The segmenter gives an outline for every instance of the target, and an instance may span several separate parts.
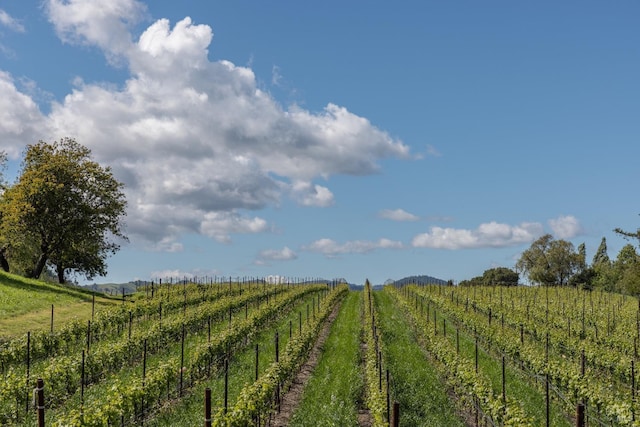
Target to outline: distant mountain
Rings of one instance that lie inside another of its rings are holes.
[[[134,282],[122,283],[116,283],[96,284],[86,285],[85,288],[89,289],[109,295],[121,295],[124,289],[124,294],[131,294],[136,292],[138,287],[148,283],[143,281],[132,281]]]

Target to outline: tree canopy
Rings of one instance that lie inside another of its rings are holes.
[[[630,232],[631,231],[626,231],[620,228],[615,228],[614,230],[617,234],[621,235],[626,238],[628,238],[637,239],[640,243],[640,229],[639,227],[636,231]]]
[[[483,281],[485,285],[517,286],[519,281],[519,274],[511,269],[504,267],[497,267],[485,271],[483,274]]]
[[[602,237],[601,242],[593,258],[592,263],[595,266],[601,264],[610,264],[610,259],[608,255],[607,243],[606,242],[606,237]]]
[[[123,220],[126,210],[126,201],[123,191],[123,185],[114,178],[110,168],[101,166],[91,158],[90,150],[69,137],[50,143],[41,141],[26,148],[21,172],[16,183],[7,187],[0,201],[0,256],[3,268],[7,269],[12,261],[24,264],[26,276],[38,278],[48,264],[54,267],[60,282],[65,281],[65,272],[70,271],[82,274],[88,278],[106,274],[106,258],[119,249],[118,240],[126,240],[123,230]]]
[[[484,271],[483,276],[478,276],[468,280],[464,280],[460,282],[460,286],[514,286],[518,285],[519,279],[519,274],[511,269],[504,267],[496,267]]]
[[[524,251],[517,263],[517,268],[525,273],[532,282],[544,285],[567,285],[570,279],[575,273],[579,271],[584,262],[584,254],[575,251],[573,244],[564,240],[555,240],[549,233],[542,236],[532,243],[531,247]]]

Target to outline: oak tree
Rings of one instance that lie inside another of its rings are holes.
[[[103,167],[92,159],[90,150],[69,137],[50,143],[41,141],[26,148],[21,172],[17,181],[4,192],[0,206],[2,220],[0,234],[5,237],[9,236],[17,247],[15,251],[31,252],[30,267],[27,272],[28,277],[39,278],[47,264],[55,268],[60,283],[65,281],[65,272],[70,270],[84,275],[88,278],[106,274],[106,258],[120,248],[118,241],[125,240],[123,219],[126,213],[126,201],[123,191],[123,184],[115,179],[109,167]]]
[[[524,251],[517,263],[517,269],[524,272],[532,282],[548,286],[553,285],[558,285],[562,286],[568,284],[570,279],[580,268],[583,262],[583,255],[575,251],[573,244],[564,240],[554,240],[550,233],[542,236],[532,243],[529,249]]]

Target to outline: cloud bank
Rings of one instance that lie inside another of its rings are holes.
[[[492,221],[492,222],[480,224],[475,230],[437,227],[431,227],[429,232],[418,234],[412,239],[411,246],[418,247],[455,250],[460,249],[483,248],[493,248],[513,246],[530,243],[545,233],[542,223],[532,222],[524,222],[518,225],[511,225]],[[576,218],[572,216],[564,216],[548,221],[556,238],[567,239],[577,236],[582,232],[582,228]]]
[[[94,1],[86,0],[48,0],[44,9],[58,37],[65,43],[95,47],[101,50],[109,63],[127,69],[129,76],[121,87],[106,83],[88,83],[77,77],[73,90],[60,101],[51,103],[51,113],[44,115],[32,99],[17,89],[11,75],[0,71],[0,139],[9,155],[15,159],[27,143],[70,136],[90,148],[98,161],[111,166],[116,177],[125,184],[129,203],[128,232],[133,241],[147,242],[148,247],[165,251],[181,251],[180,236],[186,233],[199,233],[226,244],[234,233],[262,233],[272,228],[265,220],[250,213],[279,203],[285,196],[304,206],[324,207],[335,203],[331,189],[316,182],[334,175],[367,175],[378,171],[380,158],[409,158],[409,147],[343,107],[330,103],[320,112],[312,112],[295,105],[285,108],[267,93],[259,88],[253,71],[224,60],[209,60],[209,51],[214,34],[209,26],[195,23],[188,17],[172,25],[166,18],[155,21],[136,39],[131,29],[147,15],[145,5],[133,0]]]
[[[331,239],[325,238],[314,241],[309,245],[302,248],[307,251],[320,253],[328,257],[335,257],[344,254],[358,253],[362,254],[371,252],[378,249],[401,249],[405,246],[401,242],[388,239],[382,238],[377,241],[355,240],[346,242],[341,244]]]

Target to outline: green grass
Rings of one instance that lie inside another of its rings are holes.
[[[86,290],[29,279],[0,271],[0,340],[12,338],[30,331],[45,330],[51,327],[51,307],[54,306],[54,328],[59,325],[75,317],[86,319],[91,318],[93,293]],[[108,298],[97,294],[96,299],[96,309],[118,303],[115,299]]]
[[[382,332],[382,338],[384,343],[383,366],[389,369],[391,378],[391,390],[392,400],[399,401],[401,426],[441,426],[445,427],[465,426],[464,422],[456,414],[455,405],[448,397],[446,387],[438,374],[437,370],[430,362],[417,342],[407,318],[395,305],[390,295],[386,292],[376,291],[373,294],[379,317],[379,325]]]
[[[340,427],[357,426],[357,418],[358,402],[361,396],[364,386],[362,374],[360,368],[360,307],[362,303],[362,292],[355,292],[351,291],[343,302],[338,316],[334,322],[329,336],[324,345],[323,352],[312,376],[305,387],[302,402],[294,413],[290,426],[333,426]]]

